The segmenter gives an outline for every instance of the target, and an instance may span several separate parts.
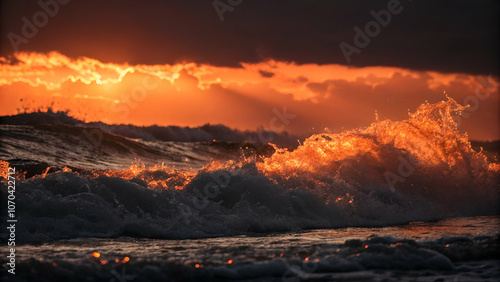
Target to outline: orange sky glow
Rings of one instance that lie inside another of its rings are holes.
[[[408,110],[413,111],[426,100],[432,103],[445,99],[445,93],[461,104],[471,104],[460,126],[461,131],[468,132],[471,139],[484,140],[500,139],[499,124],[499,99],[498,78],[478,75],[421,71],[392,67],[368,67],[358,68],[332,64],[301,64],[270,60],[259,63],[242,63],[240,67],[222,67],[188,62],[171,65],[132,65],[125,63],[104,63],[92,58],[70,58],[57,52],[44,53],[20,52],[13,55],[19,63],[11,63],[9,58],[0,58],[0,115],[11,115],[24,111],[31,111],[52,105],[53,110],[70,110],[70,116],[87,121],[101,121],[114,124],[199,126],[206,123],[226,125],[233,128],[254,130],[260,127],[269,128],[274,108],[297,116],[283,130],[296,134],[304,135],[328,129],[334,132],[357,127],[365,127],[375,120],[375,111],[381,119],[401,120],[407,117]]]

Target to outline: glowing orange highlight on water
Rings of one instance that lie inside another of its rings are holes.
[[[6,180],[8,177],[8,171],[9,163],[4,161],[0,160],[0,177],[4,177]]]
[[[97,252],[93,252],[91,255],[96,258],[98,258],[102,255],[101,254]]]

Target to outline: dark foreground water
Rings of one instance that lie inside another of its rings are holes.
[[[16,275],[6,274],[5,258],[2,258],[2,275],[8,281],[497,281],[500,277],[500,255],[498,231],[500,221],[498,217],[466,217],[433,222],[414,222],[403,226],[359,228],[354,227],[273,234],[261,236],[242,236],[196,239],[172,240],[122,237],[110,239],[80,238],[37,244],[27,244],[16,247]]]
[[[57,113],[35,113],[1,118],[0,133],[0,213],[2,250],[0,260],[2,279],[17,281],[371,281],[498,281],[500,277],[498,239],[500,196],[500,164],[493,146],[482,148],[473,147],[465,134],[459,132],[453,117],[465,108],[449,99],[435,104],[424,103],[404,121],[376,121],[367,127],[334,134],[329,132],[312,135],[293,148],[280,147],[292,140],[289,135],[274,136],[274,145],[258,139],[259,133],[234,131],[222,126],[204,126],[199,128],[115,126],[98,123],[88,124]],[[9,265],[7,240],[13,235],[4,225],[15,219],[15,265]],[[15,275],[6,272],[15,267]]]

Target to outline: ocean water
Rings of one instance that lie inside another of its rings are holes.
[[[459,133],[455,119],[464,108],[452,99],[434,104],[424,103],[404,121],[378,120],[364,128],[336,133],[324,132],[296,141],[296,137],[284,134],[272,136],[274,143],[259,142],[262,132],[242,132],[222,126],[207,125],[199,128],[114,126],[100,123],[86,123],[70,118],[64,113],[34,113],[0,118],[1,198],[8,199],[8,167],[15,168],[16,274],[6,273],[10,268],[6,255],[0,258],[2,277],[14,281],[404,281],[497,281],[500,277],[498,236],[500,197],[500,167],[496,150],[485,151],[472,146],[466,134]],[[2,223],[10,219],[7,206],[0,212]],[[9,232],[2,228],[2,240],[6,252]]]
[[[108,238],[79,238],[60,240],[39,244],[26,244],[18,247],[19,262],[17,271],[21,281],[218,281],[244,280],[249,281],[496,281],[500,275],[498,231],[499,218],[483,216],[451,219],[434,222],[415,222],[401,226],[383,227],[354,227],[265,234],[251,236],[245,235],[198,239],[171,240],[130,237]]]

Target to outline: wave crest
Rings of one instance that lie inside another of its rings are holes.
[[[498,165],[489,163],[484,154],[473,150],[466,134],[459,134],[453,117],[464,109],[450,98],[440,103],[422,105],[404,121],[376,121],[367,128],[335,134],[327,133],[313,135],[294,151],[275,147],[275,153],[270,157],[238,159],[227,161],[212,162],[198,171],[178,170],[163,166],[147,167],[135,164],[125,171],[64,168],[47,171],[42,175],[18,180],[19,219],[23,222],[17,235],[20,241],[41,241],[82,236],[104,237],[125,235],[142,237],[185,238],[232,235],[249,233],[349,226],[366,226],[400,224],[411,221],[429,220],[452,216],[496,214],[499,206],[498,187],[500,172]],[[6,193],[6,185],[1,183],[2,193]]]

